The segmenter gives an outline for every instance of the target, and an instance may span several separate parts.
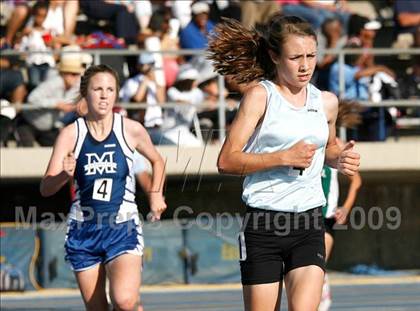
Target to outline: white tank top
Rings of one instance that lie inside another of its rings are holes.
[[[268,153],[288,149],[301,140],[318,145],[310,167],[302,171],[284,166],[254,173],[247,175],[244,181],[242,198],[246,205],[257,208],[279,211],[292,212],[302,212],[319,206],[323,206],[326,202],[321,185],[321,173],[324,162],[326,146],[329,132],[327,120],[323,108],[323,103],[320,90],[310,84],[307,85],[307,96],[305,106],[299,108],[294,106],[285,99],[271,81],[266,80],[259,82],[267,91],[267,101],[264,119],[256,129],[245,148],[244,151],[248,153]]]

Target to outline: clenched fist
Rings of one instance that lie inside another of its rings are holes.
[[[287,158],[288,165],[298,168],[308,168],[311,164],[314,155],[318,145],[305,143],[303,140],[301,140],[290,148],[287,153]]]
[[[157,193],[151,193],[149,199],[150,197],[150,207],[151,211],[148,216],[148,219],[152,222],[154,222],[160,220],[162,213],[166,210],[167,206],[161,193],[155,192]]]
[[[360,155],[352,149],[354,148],[355,142],[353,141],[349,141],[351,142],[346,143],[340,154],[339,159],[338,157],[337,169],[342,173],[346,175],[352,176],[353,175],[359,170],[360,160]]]

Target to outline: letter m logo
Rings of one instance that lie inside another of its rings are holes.
[[[114,161],[113,156],[115,151],[109,151],[103,153],[100,157],[95,153],[86,153],[87,163],[88,164],[84,165],[85,175],[93,175],[99,173],[101,176],[104,172],[107,173],[116,173],[117,165]]]

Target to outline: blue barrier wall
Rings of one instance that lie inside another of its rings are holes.
[[[193,269],[188,269],[189,276],[188,283],[231,283],[240,281],[239,261],[239,252],[237,240],[240,225],[235,218],[220,218],[199,219],[186,230],[186,246],[192,257],[192,261]]]
[[[66,223],[49,224],[48,226],[38,230],[38,234],[41,242],[39,262],[38,266],[39,268],[39,276],[40,284],[45,288],[76,288],[77,286],[74,275],[69,266],[64,259],[64,244],[66,232]]]
[[[240,281],[237,239],[240,224],[237,219],[210,218],[185,222],[181,224],[175,221],[163,221],[156,223],[147,223],[143,225],[143,231],[145,242],[143,261],[142,283],[146,284],[219,283],[236,282]],[[67,226],[63,223],[55,223],[35,230],[31,229],[2,228],[1,249],[2,258],[6,261],[25,271],[25,278],[28,285],[27,289],[34,289],[38,287],[33,285],[33,280],[37,279],[40,285],[45,288],[77,288],[76,280],[69,266],[64,260],[64,243]],[[39,257],[36,265],[32,262],[33,276],[29,277],[29,268],[34,252],[36,253],[36,236],[39,236]]]
[[[145,244],[143,260],[143,272],[142,279],[143,284],[176,283],[184,283],[183,270],[183,263],[180,256],[180,252],[183,247],[181,228],[172,221],[162,221],[155,223],[146,223],[143,227],[143,231],[145,240]]]
[[[2,268],[7,267],[20,272],[24,275],[25,290],[31,290],[39,288],[36,278],[36,267],[35,262],[38,255],[39,247],[38,239],[36,235],[36,231],[32,228],[24,226],[20,224],[12,224],[2,223],[0,226],[0,261],[2,265]]]

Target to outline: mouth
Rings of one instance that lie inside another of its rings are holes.
[[[99,104],[99,108],[102,109],[106,109],[108,105],[108,103],[106,102],[100,102]]]
[[[298,75],[298,79],[302,81],[307,80],[311,79],[310,78],[310,74],[307,74],[303,75]]]

